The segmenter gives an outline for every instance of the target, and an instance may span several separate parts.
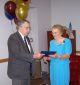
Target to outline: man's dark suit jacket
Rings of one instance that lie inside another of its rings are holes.
[[[12,79],[28,79],[26,78],[30,77],[30,65],[32,65],[32,75],[34,75],[34,69],[35,71],[34,64],[34,59],[32,58],[33,54],[32,46],[31,49],[31,53],[29,53],[29,51],[27,47],[26,47],[22,38],[20,34],[18,33],[20,32],[16,32],[16,33],[10,35],[9,39],[8,40],[8,44],[9,58],[14,60],[8,62],[8,76]],[[28,42],[30,43],[28,36],[27,39],[28,37]]]

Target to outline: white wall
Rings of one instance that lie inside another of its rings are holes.
[[[37,8],[38,14],[38,26],[39,28],[38,29],[39,33],[38,31],[39,35],[38,33],[39,37],[39,50],[41,51],[42,50],[46,50],[47,48],[47,32],[46,31],[50,28],[51,22],[51,15],[50,17],[51,13],[51,4],[50,0],[32,0],[32,6]]]
[[[69,22],[71,21],[73,29],[77,30],[77,37],[76,41],[77,45],[77,50],[80,51],[80,29],[79,31],[80,27],[80,10],[79,12],[80,4],[80,0],[51,0],[51,25],[58,24],[56,23],[64,25],[68,27],[69,26]]]
[[[34,53],[39,52],[39,43],[38,39],[39,41],[38,28],[39,28],[38,25],[38,18],[37,13],[38,15],[37,10],[37,8],[30,8],[29,13],[27,19],[30,21],[31,29],[29,36],[29,37],[32,42],[31,42],[34,52]]]

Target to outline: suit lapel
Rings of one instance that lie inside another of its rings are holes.
[[[22,45],[25,51],[28,52],[28,49],[27,49],[21,36],[18,31],[17,33],[16,33],[18,38]]]

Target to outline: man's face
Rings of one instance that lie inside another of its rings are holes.
[[[21,29],[21,33],[25,36],[27,36],[29,34],[30,30],[30,24],[26,22],[22,24]]]

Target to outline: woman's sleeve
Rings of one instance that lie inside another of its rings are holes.
[[[68,38],[65,42],[65,54],[71,54],[72,52],[72,46],[70,38],[69,40]]]

